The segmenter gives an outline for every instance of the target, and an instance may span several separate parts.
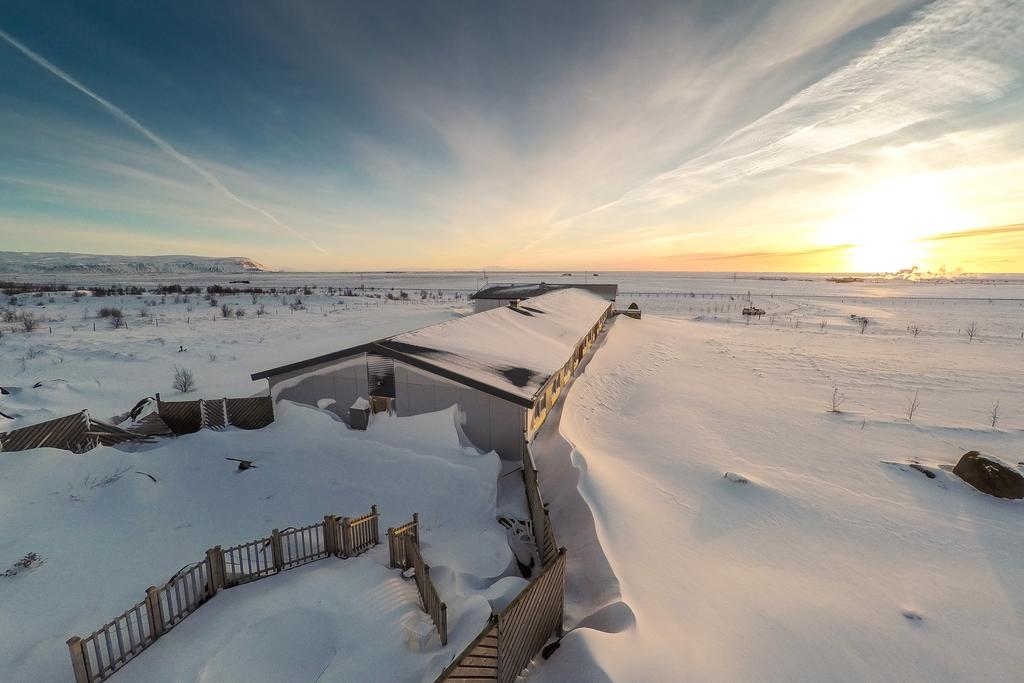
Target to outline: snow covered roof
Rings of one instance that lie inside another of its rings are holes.
[[[471,299],[498,299],[502,300],[515,299],[526,299],[542,295],[557,290],[569,288],[575,288],[587,290],[610,301],[614,301],[617,296],[618,290],[618,284],[578,283],[531,283],[491,284],[486,286],[471,296]]]
[[[537,394],[550,378],[570,359],[578,343],[591,329],[610,306],[608,301],[586,290],[565,287],[534,298],[516,308],[501,307],[433,325],[311,359],[252,375],[253,380],[295,371],[362,353],[384,355],[527,407],[532,407]]]

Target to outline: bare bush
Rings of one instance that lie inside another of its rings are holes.
[[[977,321],[973,321],[966,329],[966,333],[969,339],[969,343],[973,341],[978,331]]]
[[[230,306],[226,303],[221,305],[220,310],[223,318],[230,318],[232,310]]]
[[[119,314],[110,317],[110,324],[111,328],[115,329],[119,328],[125,324],[124,318]]]
[[[846,398],[844,394],[842,394],[837,386],[833,384],[833,390],[831,400],[831,407],[830,412],[835,413],[841,413],[840,409]]]
[[[8,569],[3,572],[0,576],[7,577],[11,577],[15,576],[20,572],[34,569],[44,564],[46,560],[36,552],[29,552],[17,561]]]
[[[999,418],[1000,406],[1000,401],[996,400],[993,404],[989,415],[991,427],[995,428],[997,424]]]
[[[25,332],[30,333],[36,329],[40,321],[32,313],[26,312],[21,317],[21,323]]]
[[[912,335],[916,339],[919,335],[921,330],[920,330],[919,326],[915,325],[908,326],[908,330]]]
[[[244,318],[246,314],[246,310],[242,308],[239,308],[235,310],[235,317],[238,318]]]
[[[919,389],[913,396],[907,400],[905,413],[908,421],[912,422],[914,417],[918,410],[920,405],[919,398]]]
[[[123,313],[121,309],[116,307],[104,306],[99,309],[98,312],[99,317],[104,318],[113,318],[111,317],[123,318]]]
[[[196,388],[196,384],[194,376],[191,370],[183,367],[174,366],[175,370],[172,387],[180,393],[188,393]]]

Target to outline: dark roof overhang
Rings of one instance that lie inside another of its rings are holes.
[[[267,379],[277,375],[298,371],[365,353],[370,353],[391,358],[482,392],[527,408],[533,408],[534,400],[501,389],[474,378],[466,376],[446,368],[434,364],[415,355],[404,353],[387,346],[389,340],[385,339],[355,346],[327,354],[252,374],[252,380]]]

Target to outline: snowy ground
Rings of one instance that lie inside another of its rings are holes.
[[[1015,680],[1024,666],[1024,564],[1024,503],[987,498],[942,469],[970,449],[986,451],[1016,462],[1024,459],[1024,342],[1010,332],[1021,316],[992,314],[1019,306],[982,303],[959,309],[989,333],[971,343],[955,332],[949,307],[862,301],[844,308],[790,301],[803,325],[728,324],[724,317],[617,319],[589,364],[572,385],[559,421],[549,421],[534,450],[560,542],[570,548],[568,629],[559,651],[537,671],[536,680],[693,681],[909,681]],[[846,397],[841,414],[829,412],[833,383]],[[843,317],[850,312],[870,316],[865,334]],[[905,328],[914,319],[934,321],[915,339]],[[916,391],[921,405],[911,423],[904,410]],[[936,478],[932,479],[902,464],[919,460]],[[989,425],[994,400],[1002,406],[996,429]],[[809,324],[821,316],[830,325]]]
[[[476,593],[515,568],[503,528],[496,522],[499,457],[459,445],[453,410],[412,418],[377,418],[366,433],[352,432],[326,412],[283,403],[275,423],[259,431],[202,432],[174,439],[135,454],[100,447],[83,456],[46,448],[5,455],[0,463],[0,556],[13,559],[34,551],[46,560],[40,567],[0,579],[0,631],[5,634],[0,650],[7,681],[64,680],[70,672],[64,639],[73,634],[85,635],[142,598],[147,585],[160,585],[183,565],[201,559],[206,548],[220,543],[224,547],[266,535],[270,529],[313,523],[329,513],[356,516],[378,503],[382,514],[381,532],[421,513],[423,551],[443,598],[448,602],[451,644],[442,652],[435,638],[426,655],[405,648],[402,621],[419,613],[415,589],[387,566],[386,543],[357,560],[326,559],[220,594],[125,669],[126,680],[283,680],[275,675],[253,679],[245,672],[282,670],[274,661],[306,660],[326,681],[367,680],[382,660],[389,680],[419,681],[434,664],[438,672],[451,659],[454,649],[474,636],[489,613],[486,597]],[[504,579],[486,595],[499,598],[518,590],[523,579]],[[257,467],[240,473],[224,456],[255,460]],[[275,649],[267,641],[277,629],[290,634]]]
[[[27,335],[17,321],[0,325],[0,386],[12,393],[0,396],[0,411],[15,418],[12,422],[0,417],[0,432],[87,409],[101,420],[126,412],[139,400],[158,392],[167,400],[249,396],[266,391],[266,382],[255,383],[249,378],[252,373],[455,317],[461,302],[450,299],[391,301],[385,298],[331,296],[319,290],[308,296],[300,291],[296,294],[258,296],[255,305],[250,295],[215,296],[213,307],[202,295],[180,296],[139,295],[74,298],[70,292],[49,293],[41,297],[19,295],[19,306],[0,305],[16,315],[30,313],[40,320],[38,328]],[[180,395],[171,387],[176,366],[193,371],[198,387],[187,395]],[[111,319],[97,317],[104,307],[120,309],[127,327],[112,328]],[[229,306],[231,317],[224,317],[220,307]],[[291,309],[297,297],[304,308]],[[245,311],[244,318],[235,316],[237,310]],[[266,314],[255,315],[262,304]]]
[[[941,469],[970,448],[1024,461],[1024,281],[831,283],[822,278],[771,280],[626,274],[620,305],[636,299],[645,312],[642,321],[617,318],[534,448],[559,540],[569,551],[567,637],[553,657],[536,668],[536,680],[1013,680],[1024,665],[1019,639],[1024,630],[1024,504],[985,498]],[[0,669],[4,680],[63,680],[70,672],[64,639],[93,630],[212,545],[239,542],[332,513],[358,514],[377,502],[386,528],[419,511],[425,524],[424,551],[449,610],[451,646],[421,654],[404,647],[401,620],[417,613],[414,589],[386,567],[386,548],[354,560],[326,560],[222,593],[117,676],[130,680],[281,680],[286,669],[307,680],[382,680],[374,664],[386,663],[388,680],[424,681],[476,633],[486,614],[523,584],[509,574],[513,559],[495,515],[508,511],[497,498],[498,460],[460,447],[450,416],[380,422],[366,434],[353,433],[321,411],[287,406],[275,424],[258,432],[199,433],[136,454],[100,448],[82,457],[48,449],[0,455],[0,573],[28,551],[45,557],[43,566],[0,580]],[[29,335],[14,322],[0,323],[0,413],[0,431],[88,408],[99,419],[116,416],[158,390],[166,399],[253,395],[266,389],[251,373],[464,313],[471,275],[381,275],[370,286],[406,287],[408,300],[299,291],[305,308],[292,312],[293,294],[219,296],[216,309],[197,294],[188,303],[154,295],[73,299],[70,293],[18,294],[14,312],[32,311],[44,321]],[[170,387],[175,364],[194,370],[199,387],[184,397]],[[259,286],[303,286],[306,274],[259,275]],[[123,308],[128,330],[94,317],[102,305]],[[223,457],[253,457],[260,467],[238,474]],[[747,292],[766,315],[748,322],[741,314]],[[221,317],[220,303],[247,310],[245,317]],[[898,464],[917,458],[936,479]],[[834,386],[844,398],[840,413],[829,413]],[[359,284],[322,275],[321,287]],[[911,423],[905,408],[916,392],[920,405]],[[996,400],[1001,406],[995,429],[989,423]]]

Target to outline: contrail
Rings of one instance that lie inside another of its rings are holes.
[[[213,188],[232,201],[257,213],[294,236],[306,242],[322,253],[329,253],[315,242],[285,223],[269,212],[243,199],[230,190],[214,175],[200,166],[169,143],[148,129],[126,112],[102,97],[50,62],[21,43],[0,28],[0,37],[40,66],[98,103],[122,122],[148,139],[166,153],[199,175]]]

